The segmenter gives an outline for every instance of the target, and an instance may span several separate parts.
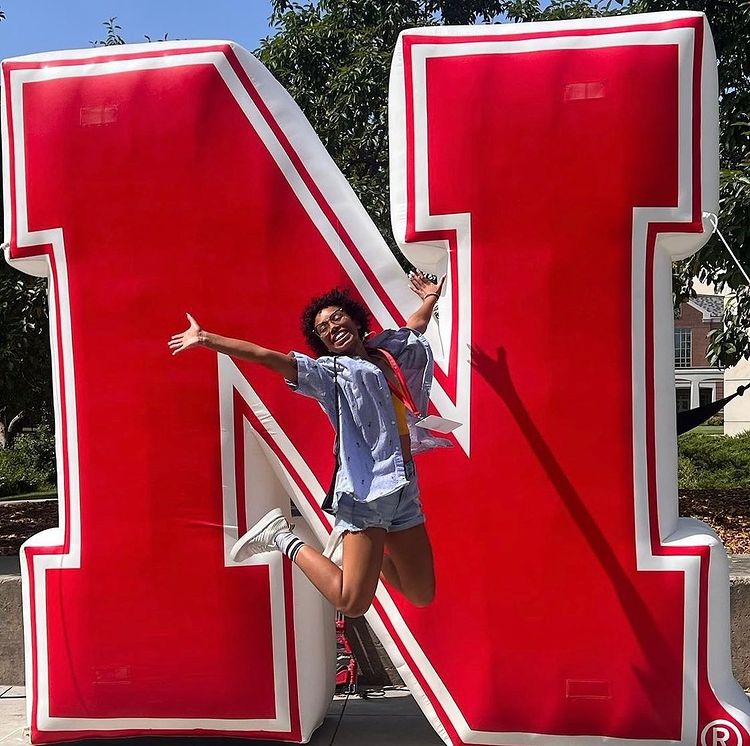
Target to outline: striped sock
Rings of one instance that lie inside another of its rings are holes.
[[[297,555],[301,548],[305,546],[304,542],[300,539],[290,530],[280,531],[275,537],[274,542],[278,549],[292,561],[294,562]]]

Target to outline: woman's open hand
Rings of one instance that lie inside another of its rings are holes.
[[[420,271],[410,273],[409,278],[409,287],[414,292],[423,300],[432,295],[438,298],[440,295],[446,278],[445,275],[436,283],[431,281]]]
[[[174,355],[186,350],[199,346],[203,340],[204,331],[193,317],[188,312],[186,315],[190,324],[188,329],[184,333],[173,335],[168,344]]]

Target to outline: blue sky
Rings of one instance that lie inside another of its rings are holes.
[[[251,51],[257,47],[260,39],[270,34],[268,20],[271,10],[271,0],[211,0],[200,2],[193,0],[0,0],[0,7],[8,16],[0,25],[0,58],[61,49],[88,48],[92,40],[104,39],[106,32],[102,22],[115,15],[122,28],[121,35],[129,42],[143,42],[145,34],[157,39],[168,33],[170,39],[225,39],[235,41]]]

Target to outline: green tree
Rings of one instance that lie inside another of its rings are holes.
[[[25,275],[10,267],[5,261],[0,261],[0,449],[9,446],[21,425],[52,420],[52,402],[49,324],[46,297],[46,280]]]
[[[263,40],[257,54],[298,103],[384,235],[391,241],[388,189],[387,98],[390,59],[400,30],[418,26],[502,21],[540,21],[666,10],[699,10],[706,13],[714,35],[719,65],[721,144],[721,231],[746,267],[750,268],[750,159],[748,148],[750,133],[750,70],[748,64],[750,29],[750,2],[715,0],[554,0],[544,7],[536,0],[348,0],[323,0],[301,3],[290,0],[274,0],[271,22],[277,33]],[[677,305],[689,295],[693,277],[730,288],[735,294],[724,328],[713,333],[709,352],[715,361],[727,367],[750,353],[750,293],[744,279],[716,235],[698,254],[674,267],[674,292]]]

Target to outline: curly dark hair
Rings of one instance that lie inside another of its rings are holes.
[[[329,352],[322,340],[314,331],[315,318],[320,311],[328,307],[342,308],[357,325],[360,331],[360,335],[363,339],[369,331],[370,325],[370,315],[367,309],[360,303],[350,297],[348,290],[337,287],[326,293],[311,300],[304,310],[301,319],[302,331],[308,344],[317,356],[327,355]]]

